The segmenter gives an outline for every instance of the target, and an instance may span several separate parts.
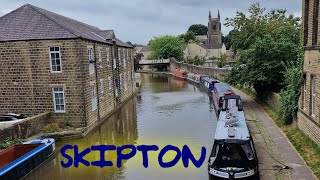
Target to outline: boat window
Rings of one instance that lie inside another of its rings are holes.
[[[239,167],[239,164],[242,168],[243,167],[250,165],[252,163],[251,160],[253,160],[253,154],[251,150],[250,150],[250,146],[245,146],[242,147],[242,145],[233,143],[230,143],[226,144],[220,144],[216,146],[219,146],[219,151],[217,151],[217,157],[214,163],[215,165],[221,168],[230,167]],[[249,147],[249,149],[247,148],[248,147]]]
[[[253,160],[253,158],[254,158],[252,149],[249,143],[247,143],[242,145],[241,145],[243,149],[246,154],[246,155],[249,160]]]

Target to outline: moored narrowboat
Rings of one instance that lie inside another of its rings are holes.
[[[254,179],[259,179],[259,164],[254,144],[253,139],[248,128],[242,108],[242,103],[239,97],[233,96],[234,97],[229,97],[224,100],[222,109],[219,118],[217,125],[213,147],[208,162],[208,172],[210,177],[215,178],[215,177],[227,179],[245,179],[249,178]]]
[[[187,78],[187,79],[189,82],[197,85],[200,84],[200,77],[202,77],[198,74],[196,74],[188,73]]]
[[[47,160],[50,156],[54,154],[55,150],[55,140],[51,138],[47,138],[39,137],[41,138],[18,144],[14,145],[0,152],[0,179],[3,180],[21,179],[31,172],[40,165]]]
[[[219,116],[220,111],[222,107],[224,99],[225,96],[234,94],[233,90],[226,84],[224,83],[219,83],[215,84],[215,87],[213,91],[214,101],[214,105],[217,116]]]
[[[177,67],[173,72],[173,74],[172,72],[173,77],[180,79],[185,80],[187,79],[188,73],[185,71],[178,70]]]
[[[201,76],[200,79],[200,84],[203,90],[204,90],[208,93],[212,93],[214,89],[215,84],[218,83],[219,83],[219,81],[213,78],[206,76]]]

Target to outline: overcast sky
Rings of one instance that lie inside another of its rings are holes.
[[[101,29],[111,29],[115,30],[116,36],[124,41],[130,41],[133,43],[147,44],[149,40],[155,36],[170,34],[173,35],[178,35],[186,32],[189,26],[193,24],[202,24],[207,25],[208,19],[208,11],[211,10],[212,16],[216,16],[219,9],[223,24],[226,17],[234,17],[237,11],[246,12],[252,3],[259,2],[268,9],[286,8],[290,14],[291,13],[297,16],[301,16],[302,8],[302,0],[86,0],[88,1],[79,0],[0,0],[0,16],[12,11],[27,3],[43,8],[48,10],[86,23],[97,27]],[[228,34],[230,28],[222,26],[223,34]]]

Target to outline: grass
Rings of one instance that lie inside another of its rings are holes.
[[[9,137],[8,138],[4,140],[4,141],[0,143],[0,151],[1,151],[13,145],[18,143],[19,142],[21,141],[18,139],[13,139]]]
[[[306,163],[317,177],[319,180],[320,178],[320,146],[317,144],[303,132],[295,125],[283,125],[278,115],[277,109],[274,107],[272,107],[265,102],[258,101],[256,100],[257,103],[261,105],[268,115],[272,118],[275,123],[284,133]],[[251,89],[245,88],[238,86],[232,86],[242,91],[257,100],[256,95]]]

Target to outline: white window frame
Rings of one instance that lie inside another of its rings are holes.
[[[311,114],[314,118],[316,115],[315,116],[316,101],[316,76],[311,76]]]
[[[304,84],[304,90],[303,94],[304,92],[303,97],[303,110],[306,110],[306,105],[307,91],[307,86],[306,85],[307,83],[305,79]]]
[[[128,88],[127,85],[126,76],[126,72],[124,72],[124,79],[123,77],[124,85],[124,89],[126,92]]]
[[[91,83],[90,85],[91,99],[92,107],[92,111],[93,111],[97,110],[97,99],[96,90],[95,83]]]
[[[119,66],[121,65],[121,50],[122,49],[118,48],[118,54]]]
[[[52,91],[54,106],[54,112],[57,113],[65,113],[66,111],[65,98],[64,87],[52,87]],[[60,104],[58,105],[62,105],[64,106],[64,110],[57,110],[56,105],[57,107],[55,95],[56,92],[64,94],[63,95],[63,103],[65,104]],[[56,88],[62,88],[62,91],[57,91],[53,90]]]
[[[123,64],[125,70],[126,68],[126,58],[125,49],[123,47]]]
[[[109,87],[108,88],[110,95],[112,91],[112,81],[111,77],[108,77],[108,82],[109,80],[108,85]]]
[[[109,68],[110,64],[110,48],[108,48],[110,47],[106,48],[106,52],[107,52],[106,56],[107,60],[107,65]]]
[[[92,75],[93,75],[95,71],[94,64],[89,62],[92,61],[93,61],[93,48],[88,48],[87,50],[88,56],[88,60],[89,70],[89,74]]]
[[[122,74],[119,74],[119,78],[120,86],[120,91],[122,88]]]
[[[53,73],[62,73],[62,63],[61,54],[61,50],[60,46],[49,46],[48,49],[49,53],[50,67],[50,72]],[[52,62],[51,53],[55,53],[53,54],[59,53],[60,67],[60,71],[53,71],[52,65],[53,67]],[[59,51],[55,51],[55,48],[59,48]],[[54,51],[51,51],[50,48],[54,48]]]
[[[104,80],[102,79],[100,79],[100,94],[103,98],[104,94]]]
[[[128,71],[128,84],[131,80],[130,74],[131,75],[130,71]]]
[[[99,62],[99,66],[102,67],[102,49],[100,48],[98,48],[98,54]]]

